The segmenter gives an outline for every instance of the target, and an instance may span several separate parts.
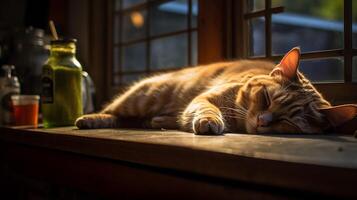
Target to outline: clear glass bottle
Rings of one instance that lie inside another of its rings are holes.
[[[82,106],[82,90],[81,86],[82,82],[82,67],[75,55],[76,51],[76,39],[67,39],[65,40],[57,40],[51,41],[50,55],[47,61],[43,67],[42,76],[42,93],[41,98],[42,106],[43,122],[45,128],[61,126],[72,126],[77,118],[82,115],[83,111]]]

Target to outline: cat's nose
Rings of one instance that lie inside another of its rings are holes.
[[[261,126],[267,126],[271,123],[272,119],[273,118],[271,113],[267,112],[260,114],[257,116],[257,126],[263,127]]]

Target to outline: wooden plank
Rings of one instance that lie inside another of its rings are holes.
[[[103,129],[99,130],[77,130],[72,127],[63,128],[28,130],[20,130],[5,128],[1,128],[0,140],[64,151],[100,158],[124,161],[143,165],[175,170],[231,180],[271,186],[322,194],[348,197],[355,196],[354,187],[357,183],[357,161],[355,157],[357,150],[356,139],[350,136],[326,135],[265,135],[227,134],[221,137],[213,136],[198,136],[188,133],[172,131],[124,130]]]
[[[287,199],[287,191],[261,187],[255,185],[239,183],[233,183],[216,179],[208,179],[200,176],[180,173],[161,169],[153,168],[122,162],[114,162],[110,160],[96,158],[46,149],[12,144],[5,144],[0,142],[0,150],[8,153],[4,156],[0,156],[12,172],[36,179],[69,187],[108,198],[118,199],[149,199],[169,197],[171,199],[236,199],[240,198],[249,199]],[[289,191],[289,195],[295,195],[299,196],[299,192]]]

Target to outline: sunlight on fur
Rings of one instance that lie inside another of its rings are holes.
[[[262,133],[322,133],[355,117],[357,113],[357,107],[353,105],[331,106],[298,69],[300,57],[300,48],[293,48],[283,58],[277,66],[273,62],[261,61],[241,60],[233,62],[224,62],[201,66],[193,67],[150,77],[142,80],[134,84],[125,92],[116,97],[98,114],[85,115],[77,119],[76,126],[81,129],[92,128],[114,128],[129,127],[178,129],[199,134],[221,134],[225,132],[241,132],[257,134]]]

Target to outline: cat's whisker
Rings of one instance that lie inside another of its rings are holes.
[[[239,106],[238,105],[239,109],[240,109],[247,113],[249,111],[243,107]]]
[[[227,116],[235,116],[246,117],[246,114],[240,113],[225,113],[222,115]]]
[[[222,109],[226,109],[236,112],[236,113],[247,114],[247,111],[245,110],[232,108],[226,107],[219,107]]]
[[[247,109],[242,106],[238,104],[235,105],[235,106],[245,111],[247,111]]]
[[[230,114],[223,114],[223,116],[233,116],[246,117],[246,115],[237,113],[232,113]]]
[[[229,116],[225,118],[239,119],[245,120],[247,118],[241,117],[235,117]]]
[[[227,103],[230,104],[235,105],[236,104],[235,99],[237,98],[233,97],[222,96]]]
[[[244,115],[236,115],[232,114],[234,115],[224,114],[223,117],[226,118],[233,118],[242,119],[246,119],[246,116]]]

